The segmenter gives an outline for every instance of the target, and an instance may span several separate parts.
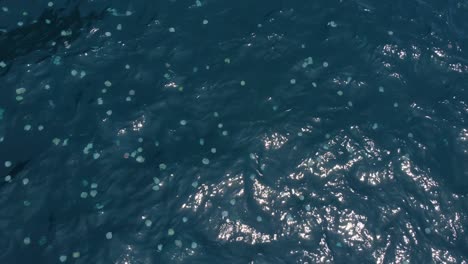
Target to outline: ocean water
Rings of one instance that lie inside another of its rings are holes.
[[[468,263],[468,2],[460,0],[377,1],[363,0],[261,1],[171,0],[76,0],[36,1],[4,0],[0,2],[0,264],[93,263],[138,264],[171,263]]]

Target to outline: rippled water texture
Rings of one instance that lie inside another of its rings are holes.
[[[30,1],[2,0],[0,9],[0,263],[114,263],[118,264],[187,263],[468,263],[468,91],[468,3],[460,0],[377,1],[363,0],[266,1],[158,0]]]

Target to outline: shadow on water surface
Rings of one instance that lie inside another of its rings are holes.
[[[45,10],[37,20],[36,22],[5,32],[0,32],[0,45],[3,49],[0,49],[0,61],[5,61],[9,66],[14,60],[27,55],[34,57],[34,61],[28,61],[28,63],[38,63],[54,55],[60,46],[65,42],[70,43],[79,38],[82,32],[88,28],[94,21],[102,19],[105,15],[105,11],[91,13],[84,17],[82,17],[78,6],[76,6],[69,11],[65,9],[51,10]],[[1,75],[5,75],[7,71],[0,71]]]

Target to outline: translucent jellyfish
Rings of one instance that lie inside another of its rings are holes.
[[[169,236],[173,236],[175,233],[174,229],[170,228],[169,230],[168,228],[168,234]]]
[[[146,221],[145,219],[145,224],[148,228],[149,227],[152,225],[152,221],[148,219]]]
[[[174,242],[177,247],[182,247],[182,241],[180,240],[175,240]]]

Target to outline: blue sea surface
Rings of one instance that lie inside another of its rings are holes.
[[[380,0],[269,0],[248,1],[192,0],[0,0],[0,264],[28,264],[71,263],[84,264],[223,263],[269,264],[284,263],[402,263],[468,263],[468,2],[463,0]]]

